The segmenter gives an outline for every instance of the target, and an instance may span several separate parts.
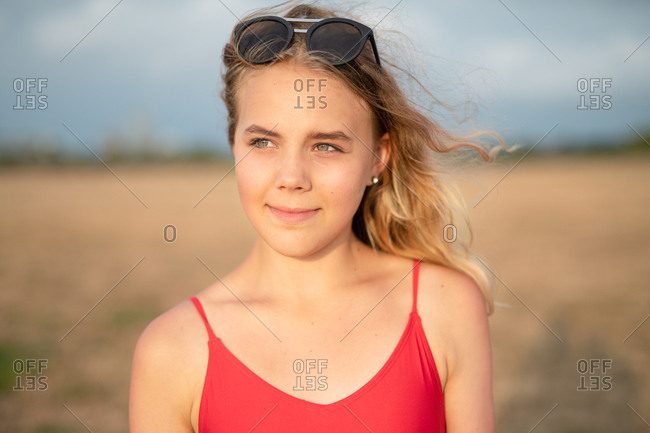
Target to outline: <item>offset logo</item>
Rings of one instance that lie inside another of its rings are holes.
[[[17,110],[45,110],[48,106],[47,95],[43,93],[44,90],[47,86],[48,82],[48,78],[16,78],[13,82],[13,89],[16,94],[16,102],[12,109]]]
[[[612,367],[612,359],[580,359],[577,363],[577,370],[580,375],[579,378],[579,385],[577,388],[578,391],[608,391],[612,389],[611,376],[607,375],[607,371]]]
[[[327,376],[323,375],[323,371],[327,368],[327,359],[296,359],[293,364],[293,370],[296,375],[296,384],[293,388],[294,391],[322,391],[327,390],[328,386],[327,381]]]
[[[611,95],[607,93],[612,86],[612,78],[580,78],[577,82],[577,89],[580,94],[580,102],[576,109],[580,110],[608,110],[612,108]]]
[[[325,78],[316,79],[314,78],[309,78],[305,79],[298,79],[294,80],[294,90],[296,93],[296,104],[293,109],[323,109],[327,108],[326,95],[322,94],[323,89],[328,86],[326,85],[327,79]]]
[[[47,378],[43,373],[47,367],[48,361],[47,359],[16,359],[13,363],[13,371],[16,376],[16,382],[13,391],[44,391],[48,389]]]

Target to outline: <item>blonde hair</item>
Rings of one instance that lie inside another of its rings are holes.
[[[460,271],[473,279],[482,291],[488,313],[493,312],[492,280],[471,250],[472,234],[465,204],[461,195],[452,185],[444,180],[435,155],[465,148],[473,148],[485,160],[491,160],[497,148],[487,151],[475,141],[482,135],[492,135],[501,140],[498,135],[491,133],[477,133],[464,137],[451,134],[415,108],[416,104],[406,97],[385,65],[404,71],[380,55],[382,66],[378,66],[368,42],[361,55],[345,65],[333,66],[319,56],[309,55],[306,51],[303,37],[296,32],[292,45],[276,57],[275,62],[292,61],[303,63],[315,70],[334,77],[349,88],[366,103],[372,112],[375,140],[388,131],[391,145],[390,157],[378,183],[368,187],[352,222],[352,230],[360,240],[373,248],[399,256],[434,263]],[[232,146],[237,122],[237,94],[246,77],[251,71],[266,67],[245,62],[237,53],[233,32],[230,41],[223,49],[224,72],[222,97],[228,111],[228,137]],[[276,7],[260,10],[244,19],[288,11],[282,16],[294,18],[324,18],[338,16],[332,11],[305,4],[301,4],[288,8],[296,1],[289,1]],[[453,242],[449,241],[446,230],[451,230],[456,236]],[[409,77],[419,83],[410,73],[406,72]]]

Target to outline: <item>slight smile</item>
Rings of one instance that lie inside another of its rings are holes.
[[[307,220],[313,217],[321,209],[319,208],[314,209],[296,208],[283,207],[281,206],[275,207],[270,205],[267,205],[271,213],[279,220],[286,223],[299,223]]]

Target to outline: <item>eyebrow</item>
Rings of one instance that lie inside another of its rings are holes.
[[[338,131],[312,133],[308,137],[321,140],[326,140],[339,141],[348,142],[348,143],[353,141],[351,137],[344,133],[343,131],[337,130]]]
[[[266,137],[271,137],[276,138],[281,136],[280,134],[272,130],[269,130],[260,126],[253,124],[246,128],[245,132],[253,134],[262,134]]]
[[[323,140],[327,140],[349,142],[353,141],[351,137],[340,130],[334,130],[336,131],[324,132],[314,132],[310,133],[308,137],[312,139]],[[269,130],[261,126],[253,124],[246,128],[244,132],[255,134],[262,134],[266,137],[277,138],[282,138],[282,135],[272,130]]]

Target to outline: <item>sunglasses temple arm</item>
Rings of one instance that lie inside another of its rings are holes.
[[[377,62],[378,66],[381,66],[380,60],[376,43],[373,33],[371,32],[369,35],[369,37],[373,51],[375,57]]]

